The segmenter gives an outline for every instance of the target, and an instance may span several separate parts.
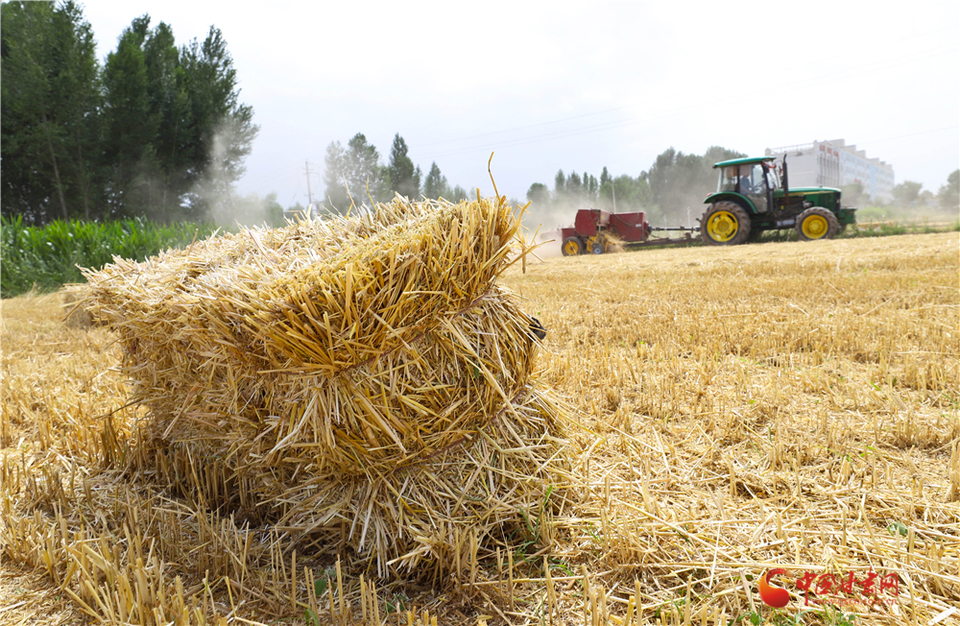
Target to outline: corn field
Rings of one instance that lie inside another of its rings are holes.
[[[100,268],[117,256],[129,259],[142,260],[169,248],[178,248],[196,240],[202,240],[214,232],[215,228],[208,224],[181,223],[162,225],[139,218],[105,222],[73,221],[55,221],[43,227],[25,226],[19,216],[14,219],[2,218],[0,246],[0,292],[4,298],[14,297],[32,290],[43,293],[54,291],[64,284],[84,281],[79,268]]]
[[[131,392],[119,369],[125,356],[116,334],[105,326],[67,327],[56,294],[3,300],[0,445],[2,454],[0,623],[218,624],[539,624],[957,624],[960,617],[960,238],[953,232],[814,242],[775,242],[731,248],[687,248],[537,260],[531,255],[502,274],[501,282],[547,330],[537,376],[567,406],[566,448],[573,466],[547,492],[556,506],[528,505],[501,544],[488,549],[471,532],[445,526],[448,568],[383,577],[371,561],[309,549],[283,550],[283,527],[256,526],[243,505],[228,509],[189,494],[201,482],[207,494],[230,482],[215,476],[182,476],[180,492],[125,475],[146,408],[126,402]],[[768,606],[760,579],[779,570],[771,582],[786,591],[786,607]]]

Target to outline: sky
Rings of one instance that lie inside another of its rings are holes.
[[[323,197],[323,157],[330,142],[346,143],[359,131],[377,147],[385,164],[396,132],[400,134],[425,175],[435,161],[450,184],[492,195],[488,159],[500,194],[523,200],[532,182],[552,186],[556,171],[640,175],[667,148],[698,155],[714,144],[756,156],[771,148],[842,138],[893,166],[897,183],[912,179],[935,193],[960,163],[960,2],[917,0],[901,5],[834,0],[830,2],[442,3],[281,2],[244,4],[214,0],[90,0],[83,10],[94,31],[101,60],[116,47],[118,37],[134,18],[145,14],[172,27],[178,46],[205,37],[212,24],[222,31],[237,70],[241,102],[252,106],[260,130],[238,186],[240,193],[275,194],[284,207],[308,203],[308,180],[314,201]]]

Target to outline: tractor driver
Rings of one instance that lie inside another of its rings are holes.
[[[747,166],[741,166],[739,180],[737,186],[738,193],[746,195],[755,193],[751,179],[751,169]]]

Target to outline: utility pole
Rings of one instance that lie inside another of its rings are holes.
[[[309,201],[308,210],[313,204],[312,198],[312,194],[310,186],[310,178],[309,163],[310,162],[306,161],[306,172],[308,191],[308,197]]]

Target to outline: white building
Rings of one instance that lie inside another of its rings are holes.
[[[808,186],[841,187],[859,182],[863,187],[864,194],[874,201],[889,201],[892,197],[892,189],[894,185],[894,174],[892,166],[876,158],[868,158],[863,150],[857,150],[855,145],[847,146],[842,138],[823,142],[815,141],[810,144],[791,146],[766,150],[766,155],[780,158],[785,154],[788,158],[789,186],[794,187]]]

